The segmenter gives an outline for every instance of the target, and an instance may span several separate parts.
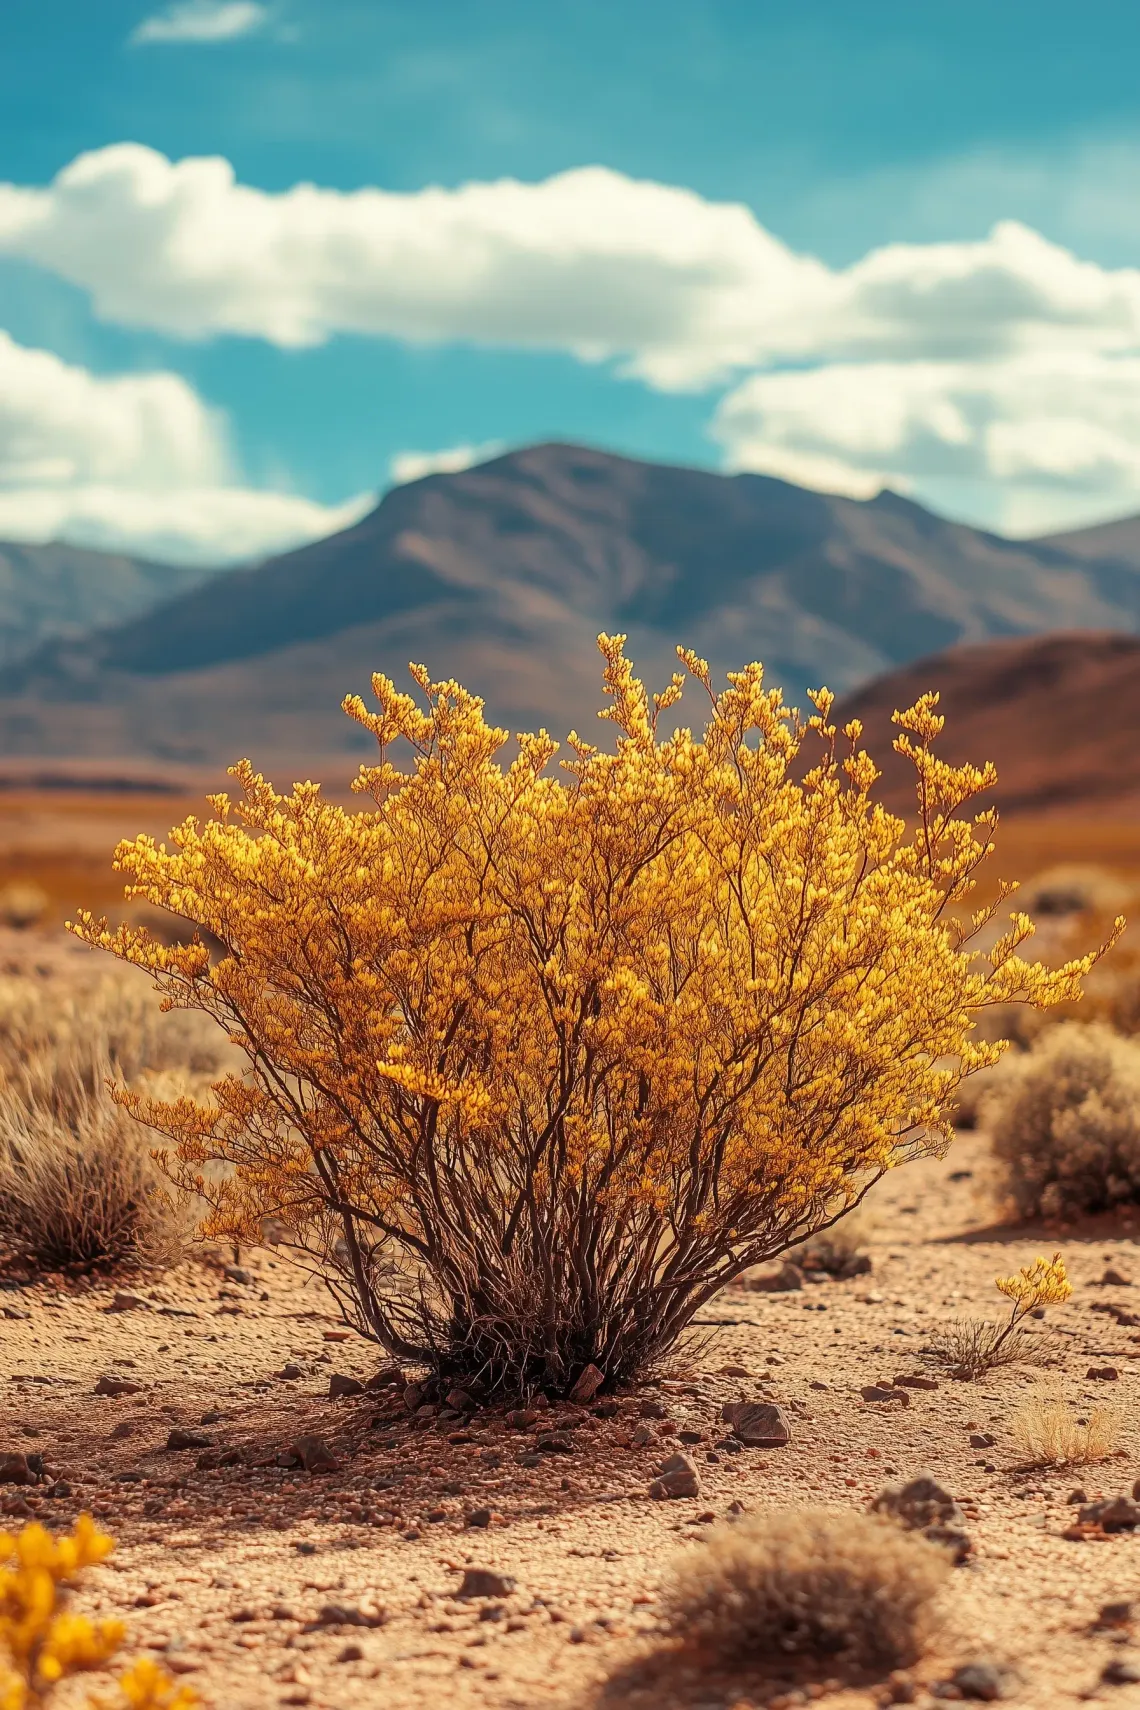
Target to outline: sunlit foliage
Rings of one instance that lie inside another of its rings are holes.
[[[248,1241],[270,1213],[323,1262],[353,1321],[394,1353],[489,1382],[569,1387],[588,1361],[616,1381],[663,1352],[725,1281],[834,1222],[890,1167],[948,1144],[947,1108],[960,1077],[995,1060],[1000,1048],[972,1040],[971,1017],[983,1005],[1071,1000],[1095,954],[1050,972],[1018,954],[1033,927],[1019,914],[985,956],[970,945],[1003,903],[962,916],[977,865],[990,853],[994,815],[962,818],[961,809],[994,782],[993,768],[949,768],[932,751],[942,723],[931,695],[900,716],[896,747],[915,764],[920,809],[912,833],[870,797],[877,774],[855,722],[838,731],[824,690],[807,720],[790,713],[753,664],[715,693],[703,660],[680,654],[710,708],[704,733],[659,734],[659,717],[681,697],[684,676],[650,698],[624,656],[622,637],[600,637],[616,751],[604,752],[571,734],[560,773],[546,732],[519,737],[514,760],[501,760],[508,734],[485,723],[481,700],[414,667],[422,703],[376,675],[377,713],[350,697],[345,710],[376,736],[380,759],[356,780],[375,807],[353,813],[326,801],[311,782],[280,796],[246,761],[234,768],[242,799],[212,798],[214,820],[180,825],[167,848],[144,835],[116,851],[133,895],[199,924],[227,950],[212,966],[204,946],[173,947],[83,918],[81,936],[152,972],[170,1003],[210,1013],[248,1054],[248,1073],[219,1081],[211,1105],[130,1098],[136,1114],[175,1141],[169,1170],[212,1203],[211,1231]]]

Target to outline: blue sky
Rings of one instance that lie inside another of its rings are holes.
[[[622,0],[622,4],[350,0],[11,0],[0,33],[0,534],[51,535],[206,559],[252,555],[339,525],[392,478],[534,438],[571,437],[650,457],[764,471],[862,495],[887,482],[951,514],[1020,534],[1140,509],[1140,16],[1127,4],[934,4]]]

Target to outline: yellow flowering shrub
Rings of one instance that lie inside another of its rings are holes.
[[[940,1363],[951,1367],[957,1376],[973,1379],[999,1367],[1023,1363],[1040,1363],[1049,1351],[1048,1344],[1026,1332],[1022,1321],[1035,1311],[1048,1306],[1065,1304],[1073,1292],[1061,1254],[1056,1251],[1050,1259],[1040,1257],[1008,1278],[995,1277],[995,1287],[1012,1302],[1009,1318],[1001,1324],[978,1320],[957,1320],[935,1332],[929,1352]]]
[[[17,1534],[0,1533],[0,1710],[33,1710],[45,1704],[57,1683],[78,1673],[103,1667],[118,1651],[125,1640],[125,1626],[118,1620],[95,1621],[67,1610],[64,1597],[82,1571],[105,1560],[114,1547],[112,1539],[99,1531],[89,1514],[80,1516],[71,1535],[56,1537],[36,1521],[27,1525]],[[93,1710],[191,1710],[200,1702],[190,1688],[180,1687],[151,1659],[140,1659],[118,1679],[116,1701],[91,1700]]]
[[[664,1351],[714,1293],[738,1273],[829,1226],[888,1168],[949,1143],[948,1108],[958,1081],[1000,1054],[971,1036],[971,1017],[984,1005],[1071,1000],[1096,953],[1049,971],[1018,954],[1033,926],[1020,914],[984,957],[969,944],[1006,899],[958,919],[995,822],[959,811],[994,782],[993,768],[949,768],[932,751],[942,723],[932,695],[901,715],[896,747],[915,764],[920,808],[913,833],[871,799],[877,773],[854,723],[837,731],[826,690],[806,720],[790,712],[752,664],[715,693],[703,660],[680,653],[709,703],[705,731],[659,734],[659,717],[680,698],[684,676],[651,698],[631,669],[620,637],[600,637],[616,751],[604,753],[572,733],[560,771],[547,733],[520,736],[513,761],[476,696],[413,667],[422,702],[375,676],[376,713],[351,696],[345,710],[375,735],[380,755],[355,781],[374,805],[355,812],[325,801],[312,782],[281,796],[245,761],[233,769],[242,798],[211,797],[214,819],[178,826],[168,848],[143,835],[117,849],[128,892],[199,925],[226,947],[212,967],[204,945],[174,947],[82,917],[80,936],[153,973],[169,1004],[212,1015],[248,1056],[248,1072],[219,1081],[209,1104],[125,1095],[133,1112],[175,1142],[165,1163],[176,1180],[211,1203],[210,1232],[247,1242],[270,1214],[322,1263],[349,1319],[395,1354],[488,1382],[568,1388],[589,1362],[615,1382]]]

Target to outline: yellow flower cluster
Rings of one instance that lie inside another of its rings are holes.
[[[1050,1260],[1039,1256],[1032,1266],[1024,1267],[1014,1276],[994,1279],[998,1290],[1013,1301],[1021,1311],[1020,1316],[1039,1307],[1064,1303],[1072,1295],[1072,1285],[1068,1278],[1064,1262],[1059,1252],[1055,1252]]]
[[[117,1652],[125,1640],[125,1625],[114,1620],[96,1622],[60,1607],[60,1592],[71,1586],[82,1570],[104,1561],[114,1548],[112,1539],[98,1529],[90,1515],[81,1515],[70,1535],[57,1538],[35,1521],[16,1534],[0,1534],[0,1710],[32,1710],[44,1704],[53,1687],[72,1675],[104,1666]],[[178,1687],[151,1659],[143,1659],[119,1679],[120,1704],[99,1706],[105,1710],[190,1710],[199,1702],[193,1693]]]
[[[205,1010],[248,1054],[248,1072],[220,1081],[209,1104],[126,1098],[134,1112],[174,1141],[170,1173],[213,1205],[211,1230],[247,1240],[271,1213],[320,1255],[350,1317],[393,1351],[484,1372],[566,1384],[589,1361],[615,1379],[669,1344],[724,1281],[842,1215],[886,1168],[948,1143],[947,1107],[962,1076],[993,1062],[1000,1048],[975,1040],[971,1019],[980,1008],[1021,999],[1041,1006],[1073,998],[1096,953],[1050,971],[1018,954],[1033,925],[1021,914],[984,956],[971,943],[1006,901],[962,915],[996,819],[960,811],[995,779],[992,767],[947,767],[931,749],[943,725],[932,695],[900,715],[896,746],[916,767],[919,809],[913,831],[871,799],[877,774],[855,722],[837,730],[826,690],[802,720],[750,664],[716,693],[703,660],[680,653],[708,713],[704,730],[659,734],[658,718],[682,696],[683,674],[652,698],[632,671],[619,637],[600,637],[613,752],[570,735],[560,774],[550,768],[559,747],[544,731],[519,737],[512,761],[476,696],[412,668],[424,704],[376,676],[377,713],[350,697],[345,710],[376,736],[380,756],[355,782],[375,805],[354,813],[326,801],[312,782],[281,796],[245,761],[233,769],[243,799],[212,798],[213,820],[186,820],[165,846],[144,835],[117,849],[128,892],[199,925],[227,948],[213,965],[204,944],[176,947],[83,916],[79,936],[153,973],[169,1004]]]

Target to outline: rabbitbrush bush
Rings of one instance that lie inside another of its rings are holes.
[[[1025,1058],[1015,1064],[987,1112],[996,1154],[1002,1160],[1019,1210],[1025,1215],[1108,1211],[1121,1204],[1140,1202],[1140,1042],[1118,1036],[1102,1023],[1065,1022],[1048,1030]]]
[[[946,1145],[946,1107],[961,1076],[995,1060],[999,1047],[972,1042],[970,1017],[980,1006],[1022,998],[1044,1005],[1072,996],[1094,956],[1050,972],[1017,955],[1032,926],[1020,915],[985,961],[963,945],[998,905],[959,925],[952,917],[989,845],[993,816],[963,822],[955,811],[993,780],[992,769],[949,769],[930,750],[942,722],[929,695],[903,716],[897,745],[916,765],[921,811],[915,835],[869,798],[876,774],[854,724],[836,731],[825,691],[802,723],[749,665],[715,696],[703,661],[681,654],[711,702],[705,735],[657,736],[658,715],[681,695],[682,676],[651,701],[614,638],[601,638],[617,752],[603,753],[572,734],[561,774],[550,770],[558,746],[544,732],[519,738],[517,758],[501,766],[506,733],[485,724],[481,700],[413,669],[427,709],[377,675],[378,714],[351,697],[345,710],[376,735],[380,756],[356,781],[375,807],[349,813],[307,782],[280,796],[246,762],[233,769],[244,799],[212,798],[215,820],[182,824],[168,849],[143,836],[116,851],[132,895],[196,923],[226,947],[222,959],[82,918],[80,935],[153,972],[170,1005],[205,1010],[247,1052],[247,1073],[218,1081],[211,1105],[128,1096],[131,1110],[176,1143],[168,1164],[176,1180],[211,1201],[210,1233],[251,1241],[270,1215],[321,1260],[351,1322],[396,1355],[487,1383],[569,1389],[588,1362],[614,1383],[661,1354],[726,1281],[835,1222],[891,1166]],[[415,759],[410,773],[392,763],[401,739]]]

